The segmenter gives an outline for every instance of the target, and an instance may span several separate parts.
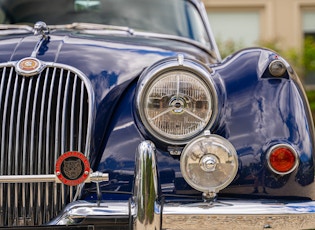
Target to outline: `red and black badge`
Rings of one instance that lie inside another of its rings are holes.
[[[61,155],[57,160],[56,165],[55,172],[59,180],[63,183],[70,186],[75,186],[80,184],[84,182],[88,177],[90,173],[90,165],[88,159],[82,153],[74,151],[70,151]]]

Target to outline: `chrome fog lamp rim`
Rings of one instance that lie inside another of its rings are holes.
[[[186,182],[192,187],[197,190],[207,194],[215,194],[229,185],[234,179],[237,174],[238,168],[238,160],[237,153],[233,145],[226,139],[221,136],[205,132],[205,134],[194,139],[186,145],[181,155],[180,164],[182,174]]]
[[[146,130],[153,136],[162,142],[174,145],[182,145],[187,143],[193,138],[212,126],[217,116],[217,108],[218,100],[215,85],[211,77],[211,69],[194,60],[179,58],[173,58],[161,61],[152,66],[143,73],[139,80],[136,92],[136,103],[137,113]],[[185,84],[189,85],[206,95],[207,100],[198,101],[198,99],[193,98],[182,90],[178,85],[183,85]],[[185,127],[183,133],[178,134],[177,131],[171,132],[170,130],[184,125],[188,126],[189,121],[185,123],[183,119],[194,119],[200,123],[190,130],[186,132]],[[191,104],[205,106],[206,112],[201,109],[195,113],[196,109],[193,110]],[[162,91],[157,100],[152,95],[163,86]],[[165,125],[156,125],[154,120],[157,118]],[[180,75],[182,79],[174,81],[175,75]],[[174,93],[167,92],[163,89],[173,90]],[[159,106],[160,103],[161,108],[154,108],[151,106]],[[159,113],[156,115],[149,114],[155,112]],[[179,125],[173,124],[177,122],[180,123]],[[167,126],[172,128],[163,128]]]

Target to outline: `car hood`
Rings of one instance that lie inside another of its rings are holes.
[[[95,98],[95,116],[96,125],[92,147],[96,152],[100,146],[105,135],[105,131],[110,122],[110,116],[114,110],[122,94],[126,89],[141,73],[144,69],[159,60],[182,53],[186,56],[194,58],[204,62],[209,63],[209,54],[197,47],[191,44],[173,40],[141,36],[114,34],[99,35],[83,33],[79,31],[57,31],[50,34],[48,39],[41,46],[36,56],[40,61],[60,63],[74,67],[78,69],[88,77],[94,90]],[[12,36],[0,37],[0,63],[4,63],[10,61],[18,61],[26,57],[30,57],[41,37],[30,35],[26,36],[16,35],[10,35]]]
[[[187,56],[191,56],[204,62],[209,62],[207,54],[193,45],[173,40],[168,40],[157,38],[131,36],[103,35],[94,35],[77,32],[55,32],[49,36],[48,41],[43,43],[36,57],[42,61],[61,63],[75,67],[84,73],[90,80],[94,88],[97,104],[103,100],[108,91],[115,86],[131,81],[136,78],[143,69],[151,65],[155,62],[166,57],[174,56],[178,53],[183,53]],[[7,37],[0,37],[0,62],[14,61],[18,61],[23,58],[31,56],[39,40],[39,36],[23,36],[14,35]]]

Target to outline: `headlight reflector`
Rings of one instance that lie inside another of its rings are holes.
[[[206,193],[216,193],[230,184],[235,177],[238,169],[238,160],[236,151],[232,144],[226,139],[220,136],[212,134],[206,134],[206,135],[198,137],[191,141],[183,150],[180,161],[181,171],[186,182],[191,186],[197,190]]]
[[[137,102],[137,106],[140,117],[147,130],[154,136],[167,143],[176,144],[181,144],[186,143],[191,138],[197,135],[210,125],[213,120],[213,116],[217,101],[213,84],[209,78],[210,73],[202,68],[198,64],[191,61],[185,66],[180,66],[171,62],[166,65],[155,66],[149,71],[141,82]]]

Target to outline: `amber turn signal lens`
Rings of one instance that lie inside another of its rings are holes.
[[[271,170],[279,174],[287,174],[291,172],[297,167],[298,163],[298,158],[297,154],[294,150],[294,149],[288,146],[279,146],[272,148],[269,152],[267,157],[268,159],[268,164]]]

